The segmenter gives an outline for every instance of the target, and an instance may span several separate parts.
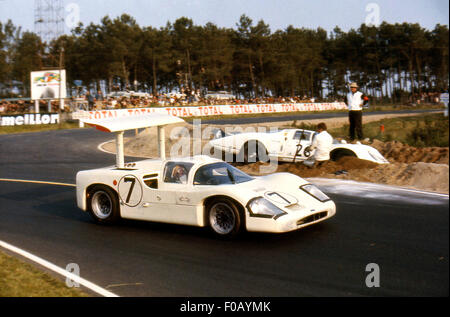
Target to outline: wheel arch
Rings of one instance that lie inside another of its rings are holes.
[[[207,224],[208,222],[207,206],[213,201],[216,199],[224,199],[229,200],[235,204],[238,209],[242,219],[241,219],[243,223],[243,227],[246,228],[246,216],[245,209],[244,205],[235,199],[229,196],[221,194],[217,194],[208,197],[203,200],[203,205],[202,203],[203,209],[203,220],[204,224]]]
[[[267,157],[269,154],[269,148],[267,143],[263,140],[259,138],[252,138],[245,141],[244,141],[242,145],[237,153],[238,154],[240,159],[244,159],[246,151],[248,154],[248,144],[251,142],[257,142],[255,143],[259,146],[261,146],[265,149]]]
[[[339,147],[341,148],[336,148],[331,151],[330,154],[330,159],[334,161],[340,160],[338,159],[345,156],[347,156],[357,157],[357,154],[352,150],[347,148],[343,148]]]
[[[267,145],[262,139],[256,138],[251,138],[253,139],[249,139],[244,142],[243,143],[241,147],[242,150],[246,145],[247,147],[250,142],[257,142],[257,143],[262,145],[267,151]]]
[[[121,219],[121,205],[119,196],[116,190],[112,187],[103,183],[93,183],[86,187],[84,198],[86,203],[86,211],[89,212],[94,219],[97,223],[110,224],[115,223]],[[90,195],[99,191],[103,191],[106,195],[110,196],[111,202],[111,211],[109,215],[105,218],[99,219],[92,208]]]
[[[87,203],[89,195],[91,194],[93,188],[98,187],[105,187],[109,189],[115,194],[119,202],[120,200],[119,196],[116,190],[110,186],[103,183],[94,183],[92,184],[91,184],[85,188],[84,199],[84,204],[87,208]]]

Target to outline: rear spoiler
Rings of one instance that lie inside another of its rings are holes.
[[[124,131],[139,129],[139,128],[158,127],[158,146],[159,156],[163,159],[165,159],[165,136],[164,127],[166,125],[184,122],[184,119],[166,114],[156,113],[119,118],[97,119],[81,119],[79,120],[103,132],[116,132],[116,164],[117,168],[124,168],[124,146],[123,139]]]

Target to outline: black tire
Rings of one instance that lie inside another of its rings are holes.
[[[106,186],[100,185],[96,185],[89,190],[87,197],[87,207],[89,212],[93,218],[97,223],[106,224],[112,224],[117,222],[120,218],[120,207],[119,200],[116,193],[110,188]]]
[[[245,216],[241,213],[239,208],[232,200],[225,198],[216,198],[209,202],[206,206],[206,217],[207,223],[211,231],[218,237],[228,239],[232,238],[236,236],[242,231],[245,226],[244,221]]]
[[[246,143],[245,143],[243,147],[243,155],[244,163],[249,164],[247,163],[264,162],[268,162],[269,160],[268,153],[264,145],[261,143],[257,141],[250,141]]]

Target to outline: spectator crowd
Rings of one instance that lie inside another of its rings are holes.
[[[202,95],[198,92],[194,92],[190,94],[179,93],[163,94],[158,96],[145,93],[132,93],[126,92],[120,93],[116,92],[105,96],[100,92],[94,94],[88,93],[80,97],[66,98],[64,111],[71,112],[79,110],[94,110],[113,109],[136,108],[159,107],[184,106],[225,105],[254,104],[298,103],[328,102],[341,101],[344,100],[319,100],[313,97],[302,96],[286,97],[262,97],[242,99],[228,94],[221,95],[221,93],[206,95]],[[34,101],[17,99],[9,100],[4,100],[0,99],[0,114],[25,113],[34,112],[35,106]],[[411,104],[439,103],[439,97],[440,93],[423,93],[410,96]],[[40,99],[39,104],[40,109],[46,112],[49,107],[48,101]],[[51,110],[57,112],[59,108],[59,101],[55,100],[51,102]]]

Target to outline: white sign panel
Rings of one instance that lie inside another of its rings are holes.
[[[31,100],[48,99],[58,99],[66,97],[66,74],[65,70],[48,70],[44,71],[31,72]]]

